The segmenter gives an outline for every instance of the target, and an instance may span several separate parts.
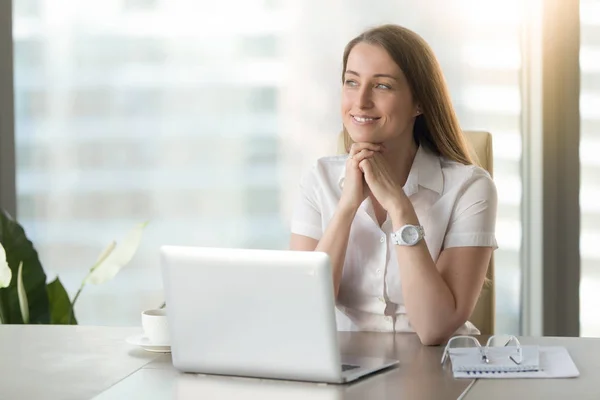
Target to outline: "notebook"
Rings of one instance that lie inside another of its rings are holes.
[[[489,363],[482,362],[480,348],[456,348],[448,350],[451,361],[453,372],[455,378],[537,378],[566,378],[579,376],[579,372],[566,348],[558,346],[547,347],[535,346],[522,346],[522,358],[520,364],[510,357],[514,354],[514,348],[507,347],[489,348]]]

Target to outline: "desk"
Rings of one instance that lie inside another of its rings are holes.
[[[457,399],[473,381],[453,379],[449,368],[441,369],[439,363],[443,347],[422,347],[415,334],[396,334],[357,332],[340,332],[340,342],[343,352],[351,355],[396,358],[402,360],[399,367],[371,376],[349,385],[326,385],[309,383],[202,375],[182,374],[172,368],[170,354],[149,353],[127,344],[124,339],[141,331],[137,328],[54,326],[16,326],[2,325],[0,331],[0,399],[91,399],[102,400],[142,398],[146,400],[159,399],[225,398],[296,399],[326,400],[341,399]],[[466,394],[465,399],[526,398],[600,398],[600,387],[595,376],[600,363],[600,340],[573,338],[522,338],[522,343],[538,343],[542,345],[562,345],[567,347],[581,373],[581,377],[573,380],[478,380]]]
[[[401,359],[400,366],[348,385],[323,385],[311,383],[181,374],[172,367],[170,354],[150,353],[125,343],[127,337],[141,331],[135,328],[93,327],[84,326],[0,325],[0,399],[14,399],[77,400],[94,398],[98,400],[119,399],[157,399],[218,398],[303,399],[319,400],[340,399],[456,399],[470,385],[471,380],[455,380],[449,370],[442,370],[439,365],[442,347],[422,347],[415,334],[357,333],[340,333],[340,344],[344,352],[351,355],[376,356]]]
[[[130,335],[138,333],[140,329],[78,326],[27,325],[0,325],[0,400],[25,399],[52,399],[90,399],[155,359],[157,355],[133,348],[123,340]]]

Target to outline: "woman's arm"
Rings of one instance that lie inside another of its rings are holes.
[[[465,322],[472,312],[482,288],[493,249],[490,245],[491,241],[479,241],[474,239],[462,240],[460,238],[479,232],[484,236],[494,231],[496,212],[497,198],[495,186],[488,175],[473,175],[455,205],[444,245],[446,249],[442,250],[436,265],[432,259],[424,240],[413,246],[396,246],[396,255],[400,269],[401,283],[406,311],[412,326],[424,344],[431,345],[439,344],[448,338]],[[361,163],[368,186],[383,208],[387,210],[395,231],[407,224],[420,225],[412,203],[398,183],[392,171],[383,159],[377,155]]]
[[[349,156],[346,162],[343,190],[335,212],[328,224],[320,240],[303,235],[291,233],[290,250],[313,251],[320,251],[328,254],[331,260],[334,289],[334,293],[337,299],[342,275],[346,251],[349,239],[352,222],[361,203],[365,200],[369,193],[368,189],[364,181],[363,175],[359,168],[359,163],[371,157],[376,153],[382,150],[382,146],[369,143],[354,143],[349,151]]]
[[[339,207],[326,229],[320,241],[306,236],[295,234],[291,235],[290,250],[313,251],[320,251],[328,254],[331,262],[335,297],[337,297],[339,290],[350,232],[351,225],[357,210]]]
[[[492,253],[492,247],[456,247],[443,250],[440,255],[437,264],[433,262],[425,241],[421,240],[416,246],[396,246],[396,255],[400,269],[402,290],[408,318],[423,344],[436,345],[445,341],[462,325],[467,321],[475,306],[484,282],[487,269]],[[390,214],[395,232],[406,224],[420,225],[412,205],[403,207],[405,211],[392,211]]]

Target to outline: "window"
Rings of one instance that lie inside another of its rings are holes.
[[[581,125],[580,157],[581,167],[581,186],[580,191],[581,225],[580,247],[581,255],[580,310],[580,336],[600,336],[600,323],[597,312],[600,306],[600,297],[597,292],[600,284],[600,239],[600,182],[598,178],[600,171],[600,161],[597,156],[600,152],[600,9],[600,0],[581,0],[580,5],[581,35],[580,61],[581,73],[580,105]]]
[[[346,42],[368,26],[390,22],[402,24],[420,33],[433,47],[443,67],[463,128],[491,131],[495,148],[495,176],[500,198],[497,233],[500,249],[496,252],[497,330],[513,334],[519,332],[520,238],[520,107],[519,82],[520,56],[520,1],[384,1],[346,4],[313,0],[277,1],[110,0],[99,2],[76,2],[64,10],[53,7],[50,0],[15,0],[14,38],[15,42],[17,177],[19,217],[37,247],[48,274],[58,273],[72,296],[90,266],[108,241],[119,239],[132,224],[144,220],[150,221],[142,246],[130,266],[103,286],[85,288],[76,309],[81,324],[137,325],[140,310],[157,306],[163,301],[157,250],[162,244],[286,248],[289,239],[288,223],[299,175],[316,157],[333,153],[340,126],[339,107],[341,55]]]

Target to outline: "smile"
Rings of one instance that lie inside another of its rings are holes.
[[[353,121],[357,123],[362,125],[372,123],[377,120],[381,118],[380,117],[376,117],[362,116],[351,115]]]

